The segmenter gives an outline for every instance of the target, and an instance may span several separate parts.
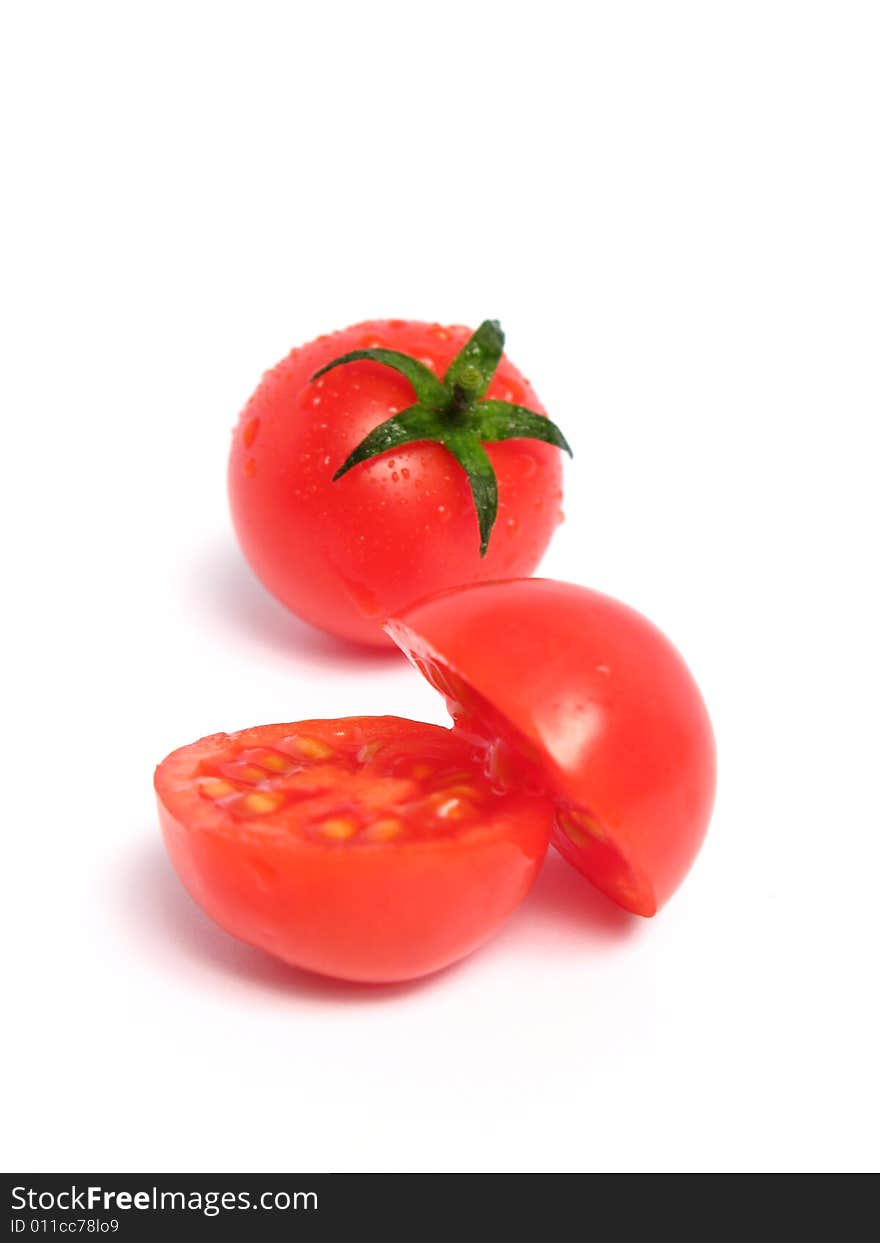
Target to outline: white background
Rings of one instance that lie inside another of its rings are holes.
[[[878,11],[872,3],[623,3],[267,4],[7,4],[0,37],[2,111],[4,659],[3,906],[8,956],[4,1169],[303,1170],[869,1169],[877,1167],[878,744],[877,459],[880,250]],[[189,903],[162,854],[152,799],[152,767],[169,749],[211,731],[312,715],[393,712],[442,722],[442,703],[400,659],[363,656],[303,628],[250,579],[228,528],[224,474],[230,427],[263,368],[317,333],[380,314],[465,323],[500,316],[510,351],[576,449],[567,473],[566,516],[541,571],[613,592],[655,618],[686,654],[711,706],[720,749],[720,796],[706,848],[683,890],[654,922],[623,916],[553,858],[525,906],[486,949],[438,977],[413,986],[363,989],[308,978],[230,940]]]

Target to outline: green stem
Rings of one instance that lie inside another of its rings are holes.
[[[363,360],[381,363],[398,371],[411,383],[416,399],[415,404],[371,430],[333,475],[335,481],[356,466],[388,450],[418,441],[436,441],[449,451],[468,476],[479,525],[481,556],[485,555],[497,514],[498,490],[494,471],[483,444],[522,437],[536,439],[572,453],[561,431],[549,419],[526,408],[499,400],[483,400],[502,355],[504,335],[497,321],[484,321],[451,362],[442,382],[427,366],[410,356],[382,348],[355,350],[327,364],[311,378],[316,378],[337,366]]]

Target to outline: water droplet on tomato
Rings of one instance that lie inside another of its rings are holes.
[[[408,468],[402,468],[401,474],[404,479],[408,479],[410,476],[410,472]]]
[[[253,418],[247,424],[244,429],[243,436],[243,442],[246,448],[250,448],[253,444],[259,431],[260,423],[259,418]]]
[[[252,457],[248,457],[244,463],[244,474],[251,479],[256,473],[256,460]]]

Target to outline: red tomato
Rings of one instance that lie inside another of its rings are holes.
[[[715,751],[710,722],[698,688],[678,652],[649,621],[621,603],[585,588],[548,580],[528,579],[460,588],[415,606],[388,625],[388,632],[447,699],[461,732],[504,740],[516,757],[513,762],[501,752],[499,762],[515,771],[525,761],[533,773],[541,775],[557,805],[553,842],[565,858],[623,907],[641,915],[653,915],[683,880],[702,842],[710,816],[715,787]]]
[[[545,852],[553,817],[548,803],[523,793],[495,791],[483,771],[485,753],[471,741],[440,728],[388,716],[263,726],[233,734],[216,734],[170,754],[157,769],[155,781],[166,846],[181,880],[199,905],[228,932],[301,968],[356,981],[395,981],[420,976],[457,960],[484,942],[528,892]]]
[[[380,425],[411,408],[416,397],[412,382],[387,365],[369,360],[352,361],[313,379],[317,370],[352,351],[381,347],[410,355],[429,368],[428,384],[435,384],[469,338],[466,328],[384,319],[360,324],[298,348],[266,375],[243,412],[233,438],[229,470],[229,488],[234,525],[244,554],[265,586],[292,611],[311,624],[348,639],[381,646],[389,643],[380,626],[387,617],[423,596],[457,584],[530,574],[536,567],[561,517],[561,467],[558,447],[531,437],[556,433],[555,445],[566,448],[564,439],[546,418],[534,425],[513,437],[511,424],[484,430],[485,450],[471,445],[475,473],[488,463],[497,477],[497,517],[488,537],[477,519],[475,496],[491,511],[492,499],[479,491],[488,480],[478,477],[474,489],[450,447],[424,440],[403,444],[355,465],[334,482],[334,476],[365,437]],[[545,413],[529,383],[502,355],[484,397]],[[479,368],[464,378],[479,385]],[[488,539],[487,551],[481,556],[481,534]]]

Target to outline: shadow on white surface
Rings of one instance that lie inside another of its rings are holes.
[[[175,971],[175,960],[179,958],[181,971],[204,970],[231,983],[316,1002],[368,1003],[403,998],[464,967],[470,958],[420,979],[396,984],[361,984],[330,979],[286,964],[264,952],[244,944],[222,930],[191,899],[176,876],[159,840],[141,840],[125,859],[120,884],[125,919],[146,954],[158,962],[162,970]],[[531,894],[502,931],[477,953],[480,959],[500,949],[505,957],[521,952],[525,959],[561,950],[576,956],[615,949],[636,936],[645,922],[615,907],[551,850]]]
[[[623,910],[603,895],[571,866],[551,847],[532,890],[500,935],[508,950],[520,941],[524,953],[544,952],[550,945],[556,953],[562,947],[574,954],[614,947],[638,936],[648,922]]]
[[[131,855],[125,859],[120,884],[125,917],[147,954],[161,961],[162,968],[172,970],[176,954],[187,969],[205,968],[236,983],[294,997],[333,1002],[368,1003],[393,999],[416,991],[447,973],[455,970],[458,964],[417,980],[391,984],[369,984],[330,979],[283,963],[269,954],[240,942],[217,926],[184,891],[157,837],[154,841],[140,840]]]
[[[235,639],[247,639],[282,655],[305,657],[317,664],[340,669],[374,668],[383,664],[399,664],[401,657],[396,647],[372,648],[346,642],[312,627],[292,614],[266,590],[253,574],[230,536],[229,541],[206,547],[185,571],[183,592],[195,611]]]

